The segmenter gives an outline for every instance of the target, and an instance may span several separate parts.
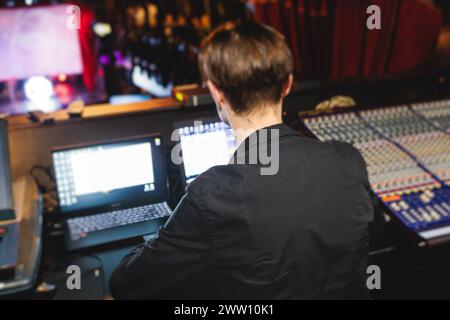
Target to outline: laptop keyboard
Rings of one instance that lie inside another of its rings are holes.
[[[112,211],[110,212],[74,218],[67,220],[71,240],[75,241],[80,239],[86,237],[88,233],[99,231],[141,222],[166,217],[170,215],[172,211],[165,202],[161,203],[148,205],[121,210]]]

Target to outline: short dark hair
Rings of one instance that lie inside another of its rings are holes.
[[[232,22],[220,26],[211,32],[202,42],[199,58],[199,68],[204,81],[209,80],[222,90],[227,100],[235,112],[239,114],[245,114],[268,103],[277,103],[281,100],[283,87],[289,76],[293,72],[294,66],[292,55],[284,36],[271,27],[253,22]]]

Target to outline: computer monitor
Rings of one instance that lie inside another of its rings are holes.
[[[64,213],[85,213],[98,212],[102,210],[107,210],[133,207],[142,204],[160,203],[167,200],[167,173],[161,136],[151,136],[134,138],[118,141],[63,148],[59,148],[52,151],[52,155],[58,194],[60,211]]]
[[[182,156],[183,160],[182,171],[183,178],[186,184],[190,183],[198,176],[213,166],[228,164],[236,149],[236,141],[231,128],[221,121],[208,119],[206,120],[201,120],[177,124],[178,131],[180,139]]]
[[[78,28],[68,28],[69,21],[75,21],[80,18],[67,13],[69,4],[54,5],[47,6],[43,5],[35,6],[19,6],[12,8],[0,8],[0,59],[1,63],[0,72],[0,81],[12,79],[27,79],[34,76],[54,76],[62,73],[67,74],[81,74],[83,70],[83,63]]]
[[[14,212],[12,190],[12,182],[10,170],[10,161],[9,156],[8,137],[7,124],[6,120],[0,119],[0,220],[8,220],[14,218]]]

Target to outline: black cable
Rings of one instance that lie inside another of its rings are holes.
[[[55,182],[55,180],[51,172],[50,168],[39,165],[36,165],[32,167],[30,171],[30,175],[34,178],[39,188],[43,190],[44,191],[51,191],[56,189]],[[38,173],[42,174],[44,175],[39,176]]]
[[[31,168],[30,173],[37,185],[42,196],[43,201],[44,213],[51,213],[56,211],[58,204],[56,188],[56,183],[53,175],[50,168],[45,167],[40,165],[36,165]]]

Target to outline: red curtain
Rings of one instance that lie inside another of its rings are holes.
[[[436,44],[443,22],[442,12],[424,0],[254,0],[256,7],[255,19],[260,22],[271,25],[285,34],[291,46],[296,63],[296,77],[302,79],[327,78],[337,79],[346,78],[369,77],[408,71],[425,62],[430,56]],[[369,16],[366,12],[368,5],[378,5],[381,10],[381,30],[367,30],[366,23]]]
[[[403,1],[400,11],[398,26],[396,36],[396,40],[393,46],[393,53],[388,68],[388,72],[395,73],[407,71],[412,66],[418,65],[425,61],[432,53],[438,39],[440,31],[443,25],[443,17],[440,11],[428,3],[420,1]]]
[[[89,7],[81,6],[80,26],[79,33],[79,38],[82,57],[83,65],[83,72],[82,76],[83,82],[86,88],[90,91],[94,90],[97,70],[97,60],[95,46],[95,39],[94,34],[92,30],[92,25],[95,19],[93,11]]]

